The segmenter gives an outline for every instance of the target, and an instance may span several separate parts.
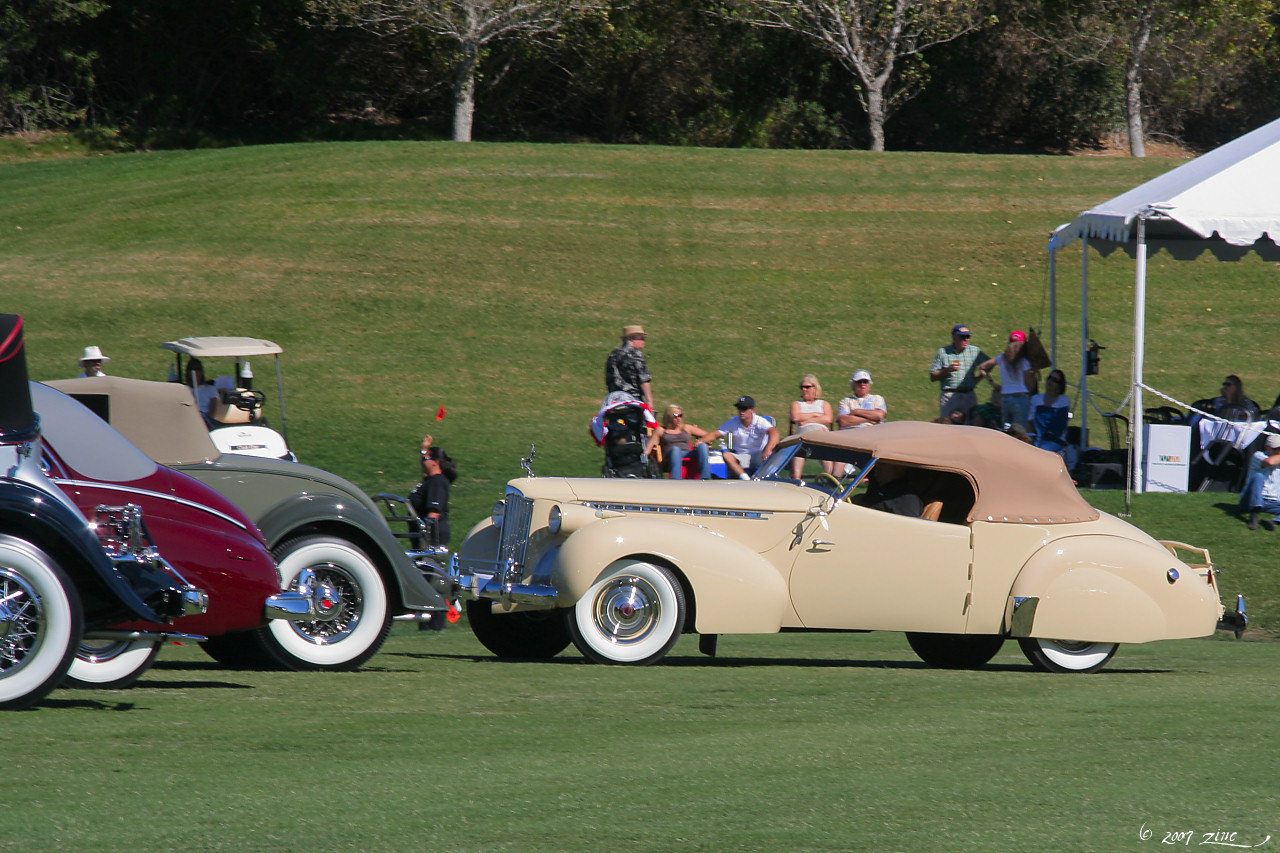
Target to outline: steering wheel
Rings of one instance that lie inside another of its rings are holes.
[[[840,480],[833,475],[827,472],[823,472],[815,475],[814,480],[815,485],[829,481],[832,485],[831,491],[833,496],[837,494],[842,490],[843,486]]]
[[[247,389],[239,389],[235,390],[223,390],[223,402],[243,411],[251,413],[261,408],[265,400],[265,394],[259,390]]]

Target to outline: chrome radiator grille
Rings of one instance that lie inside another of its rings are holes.
[[[512,567],[524,565],[530,529],[533,502],[515,491],[510,491],[506,496],[498,561],[500,565]]]

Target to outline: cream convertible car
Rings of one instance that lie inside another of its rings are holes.
[[[1081,673],[1103,667],[1119,645],[1244,629],[1243,598],[1225,614],[1207,551],[1178,543],[1157,541],[1134,527],[1093,508],[1080,497],[1058,457],[990,429],[901,421],[860,429],[786,438],[751,482],[526,477],[511,481],[491,517],[471,530],[452,567],[478,640],[502,657],[551,657],[572,642],[592,662],[645,665],[660,661],[683,632],[698,632],[702,652],[714,655],[716,635],[804,630],[904,631],[915,653],[932,666],[958,668],[981,667],[1012,637],[1037,669]],[[833,462],[840,477],[819,474],[817,486],[789,480],[794,455]],[[895,514],[869,505],[864,481],[917,509],[918,515]]]

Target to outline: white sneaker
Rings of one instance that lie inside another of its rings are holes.
[[[745,472],[741,474],[740,473],[739,478],[741,480],[750,480],[750,476]]]

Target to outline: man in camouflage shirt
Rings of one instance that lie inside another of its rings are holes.
[[[652,410],[654,405],[651,387],[651,377],[648,371],[644,353],[646,334],[640,325],[630,325],[623,328],[621,344],[610,353],[606,361],[605,372],[606,393],[621,391],[629,394],[647,403]]]

